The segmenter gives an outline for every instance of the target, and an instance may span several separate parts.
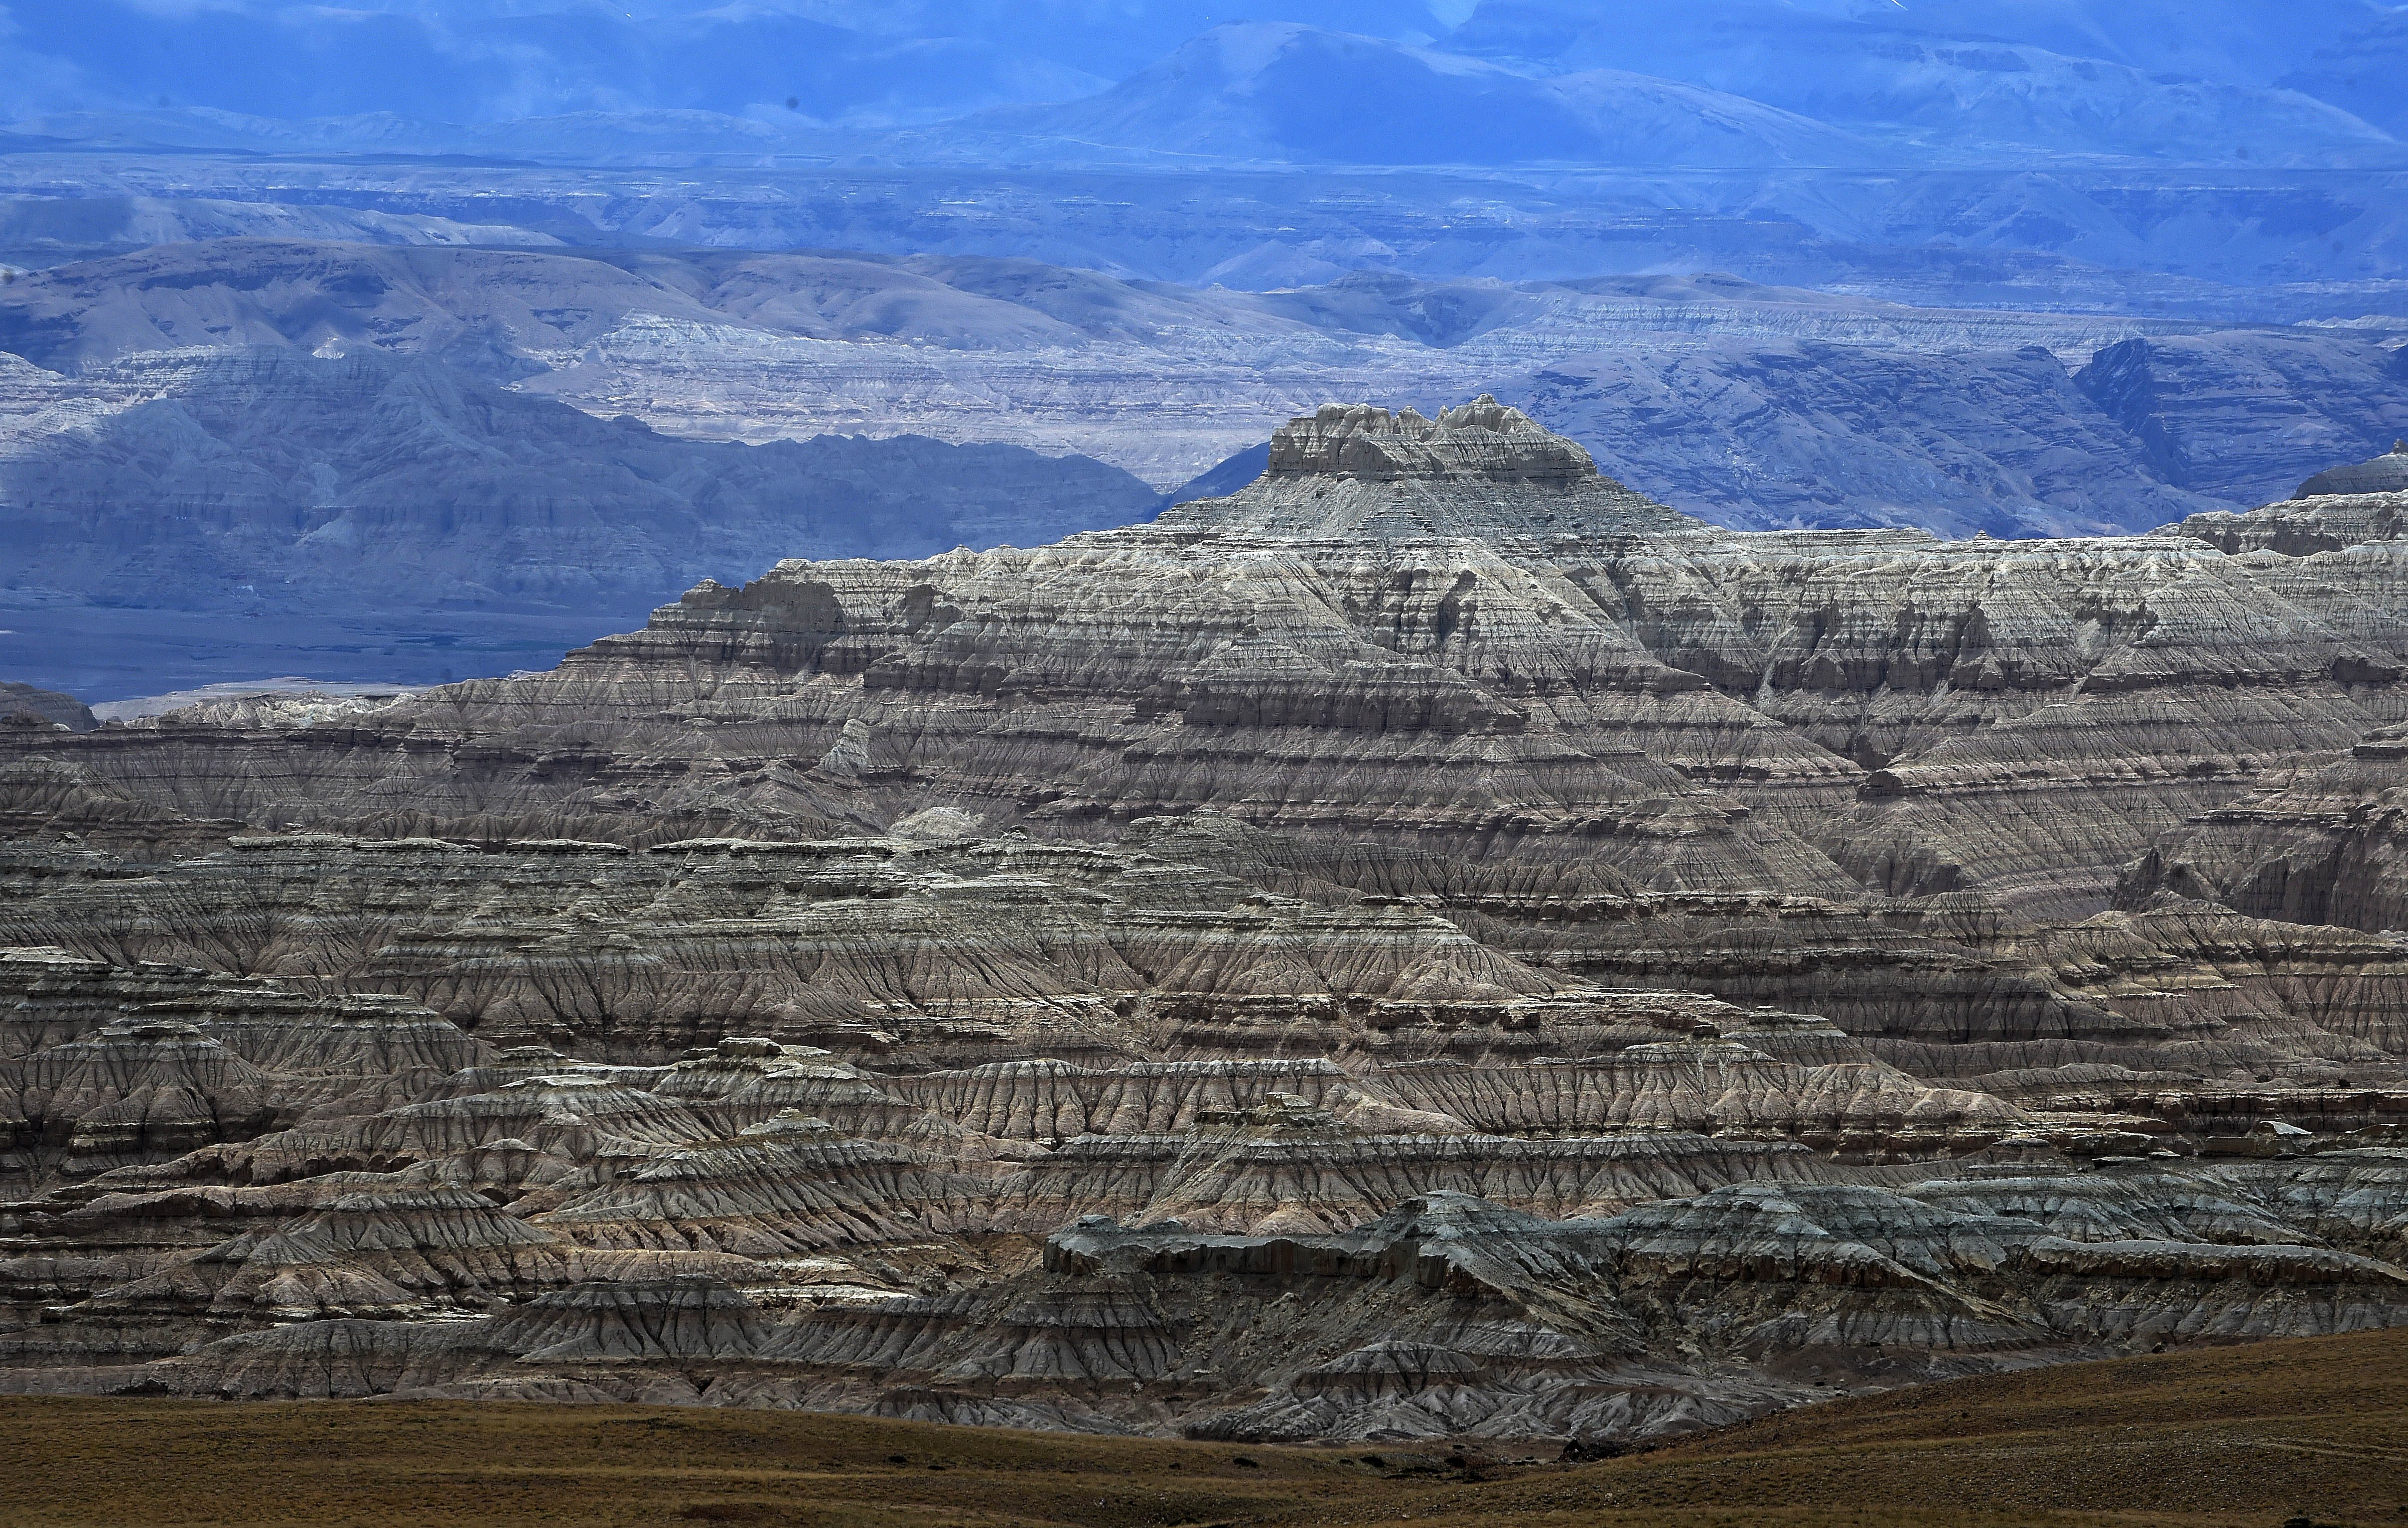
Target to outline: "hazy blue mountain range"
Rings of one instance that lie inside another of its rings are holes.
[[[2408,13],[2388,9],[2329,40],[2320,40],[2313,52],[2277,79],[2278,84],[2295,89],[2349,111],[2396,136],[2408,130],[2408,94],[2401,91],[2402,65],[2408,63]]]
[[[1681,509],[1737,526],[1920,524],[1947,534],[2141,530],[2203,509],[2246,507],[2279,496],[2318,466],[2370,454],[2408,426],[2408,374],[2387,331],[2224,329],[2194,322],[1924,308],[1706,277],[1512,283],[1373,277],[1262,294],[1126,281],[1024,261],[821,252],[512,251],[224,239],[60,267],[0,290],[0,348],[26,359],[15,388],[51,409],[65,396],[125,399],[88,450],[21,429],[14,489],[22,504],[72,490],[139,518],[238,461],[301,439],[392,441],[323,447],[335,486],[280,454],[242,502],[319,552],[352,546],[330,504],[448,506],[375,524],[459,584],[443,598],[476,605],[607,597],[512,567],[587,567],[595,550],[561,528],[532,540],[509,506],[542,494],[589,496],[609,525],[657,524],[659,544],[727,558],[1047,539],[1129,515],[1297,412],[1337,396],[1437,406],[1491,390],[1588,444],[1609,469]],[[948,457],[905,511],[891,482],[863,498],[825,440],[760,452],[606,423],[624,413],[681,436],[777,441],[862,432],[1014,445],[1001,456]],[[614,590],[672,592],[687,562],[622,547],[609,554]],[[203,418],[215,445],[166,451],[189,431],[154,429],[146,388]],[[142,574],[86,570],[34,582],[156,600]],[[301,435],[243,421],[286,386],[307,400]],[[656,488],[715,461],[731,476],[707,503]],[[335,367],[341,356],[436,364],[403,383]],[[214,511],[241,568],[257,563],[239,508]],[[498,477],[477,466],[498,449],[514,464]],[[402,443],[428,458],[397,473]],[[122,475],[156,459],[169,477]],[[363,478],[341,462],[386,463]]]
[[[2162,0],[2123,5],[2068,0],[1950,0],[1910,7],[1874,0],[1817,4],[1736,0],[1709,4],[1637,0],[1608,7],[1534,0],[1491,0],[1449,38],[1449,47],[1537,69],[1617,68],[1661,74],[1727,91],[1898,143],[1971,151],[2029,148],[2143,155],[2199,163],[2317,155],[2388,137],[2339,101],[2318,98],[2310,67],[2320,51],[2332,54],[2389,16],[2389,7],[2348,0],[2203,5]]]
[[[1323,282],[1363,269],[1519,280],[1718,270],[1782,285],[1845,288],[1924,305],[2075,309],[2281,322],[2402,311],[2408,250],[2408,173],[2353,169],[2221,172],[2055,166],[2044,170],[1500,171],[1148,169],[604,167],[124,151],[0,154],[0,191],[22,206],[109,198],[195,199],[254,209],[252,225],[220,230],[280,235],[316,208],[515,230],[478,242],[532,242],[527,234],[595,248],[848,249],[890,253],[1020,257],[1135,278],[1262,289]],[[80,249],[50,233],[0,257],[37,267],[126,248],[97,229]],[[39,212],[33,222],[74,223],[82,214]]]
[[[616,623],[704,572],[735,577],[779,556],[1022,541],[1143,514],[1182,483],[1236,486],[1274,425],[1334,397],[1433,408],[1489,390],[1583,440],[1610,470],[1679,508],[1736,526],[1923,525],[1951,535],[2141,529],[2199,510],[2251,505],[2408,430],[2408,13],[2370,0],[1289,0],[1249,21],[1197,0],[361,0],[337,7],[280,0],[0,0],[0,516],[17,539],[0,566],[0,665],[53,685],[85,681],[22,659],[72,644],[125,686],[164,650],[194,683],[354,651],[353,678],[439,677],[455,635],[535,661],[583,611]]]
[[[654,108],[784,115],[802,122],[883,123],[947,118],[994,103],[1064,100],[1100,91],[1227,16],[1221,7],[1179,0],[1101,5],[1081,0],[768,0],[733,7],[719,0],[389,0],[336,7],[266,0],[189,7],[103,0],[57,7],[17,0],[9,86],[28,108],[189,106],[277,118],[341,117],[382,112],[447,123]],[[1283,7],[1292,20],[1427,42],[1469,7],[1392,0],[1307,0]]]
[[[1540,0],[1292,0],[1273,19],[1233,22],[1206,5],[1071,0],[880,6],[816,0],[609,6],[595,0],[390,0],[339,9],[261,0],[183,7],[136,0],[38,7],[18,0],[0,78],[0,195],[262,205],[257,227],[196,214],[193,234],[401,238],[406,230],[307,226],[308,215],[423,219],[423,242],[447,241],[451,224],[498,230],[481,240],[1011,255],[1153,279],[1263,288],[1323,282],[1359,268],[1527,280],[1700,268],[1957,305],[2009,285],[2008,305],[2130,307],[2178,276],[2242,287],[2408,278],[2408,169],[2400,13],[2372,0],[1896,5],[1887,0],[1634,0],[1610,7]],[[0,226],[0,259],[36,266],[73,257],[72,239]],[[82,253],[129,247],[92,228]]]
[[[1761,39],[1765,53],[1811,31],[1845,28],[1900,36],[2007,41],[2143,70],[2246,84],[2272,84],[2333,43],[2389,16],[2392,7],[2362,0],[2297,0],[2278,7],[2229,0],[1727,0],[1684,5],[1670,0],[1616,0],[1604,6],[1573,0],[1483,0],[1448,42],[1462,50],[1534,59],[1690,56],[1699,36],[1745,32]]]
[[[141,195],[99,195],[0,200],[0,259],[37,267],[153,247],[245,236],[368,243],[545,247],[563,242],[552,235],[504,223],[471,224],[438,216],[396,214],[336,206],[313,206]]]
[[[664,600],[705,575],[738,582],[784,556],[920,556],[965,543],[1033,542],[1149,516],[1161,499],[1131,476],[1083,457],[1049,458],[1017,447],[836,437],[750,446],[665,438],[634,419],[603,420],[552,400],[503,391],[434,361],[366,353],[326,360],[278,346],[158,353],[63,378],[9,356],[0,367],[0,541],[9,545],[6,584],[131,605],[247,609],[590,609]]]
[[[1797,7],[1636,6],[1581,29],[1547,59],[1511,58],[1518,67],[1554,70],[1532,79],[1455,54],[1288,24],[1261,22],[1218,27],[1099,96],[1056,108],[994,111],[921,136],[960,137],[1007,124],[1060,140],[1060,158],[1098,143],[1190,154],[1326,164],[1486,164],[1568,161],[1612,166],[1918,163],[1935,154],[1966,163],[1993,163],[2030,149],[2197,163],[2400,163],[2400,146],[2384,131],[2341,108],[2293,90],[2143,69],[1990,38],[1964,39],[1797,13]],[[1462,36],[1478,43],[1478,15]]]
[[[1097,146],[1203,158],[1319,164],[1440,165],[1593,164],[1658,166],[1858,165],[1874,158],[1868,144],[1811,119],[1697,85],[1607,68],[1533,79],[1492,64],[1379,39],[1279,22],[1218,26],[1098,96],[1060,106],[998,109],[915,137],[919,142],[995,152],[1021,138],[1041,141],[1053,158],[1074,160]]]
[[[662,5],[628,10],[595,0],[324,7],[264,0],[201,7],[89,0],[73,7],[18,5],[0,99],[38,137],[210,147],[310,146],[323,151],[733,153],[816,150],[903,157],[1039,151],[1058,164],[1102,149],[1321,164],[1487,164],[1565,160],[1608,166],[1857,163],[1870,136],[1900,164],[1935,153],[1990,164],[2033,150],[2189,163],[2399,163],[2397,90],[2349,59],[2391,36],[2392,12],[2370,0],[2119,6],[2103,0],[1908,7],[1862,0],[1637,0],[1611,7],[1504,0],[1477,5],[1296,0],[1264,22],[1237,23],[1194,4]],[[882,129],[943,122],[894,138]]]
[[[1722,275],[1650,275],[1558,282],[1433,281],[1362,271],[1332,282],[1262,293],[1132,280],[1020,259],[824,251],[486,249],[373,247],[358,243],[242,238],[169,245],[29,274],[0,293],[0,347],[57,369],[157,349],[261,343],[370,348],[438,357],[509,377],[583,364],[594,346],[632,323],[710,324],[796,339],[896,342],[953,352],[1070,351],[1120,342],[1176,353],[1185,346],[1245,348],[1241,362],[1259,368],[1279,344],[1394,340],[1450,352],[1495,339],[1508,357],[1527,353],[1509,337],[1532,330],[1575,345],[1624,333],[1794,335],[1944,347],[2037,339],[2079,349],[2138,332],[2203,327],[2199,322],[1910,306],[1862,296],[1773,287]]]

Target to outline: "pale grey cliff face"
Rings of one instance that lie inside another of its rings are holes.
[[[2400,721],[2301,761],[2303,766],[2163,832],[2125,873],[2116,892],[2118,906],[2148,906],[2172,898],[2205,899],[2254,916],[2356,929],[2392,941],[2408,922],[2408,878],[2400,800],[2408,745]],[[2402,543],[2408,518],[2408,457],[2394,452],[2316,474],[2290,498],[2244,514],[2198,515],[2172,528],[2256,562],[2289,583],[2320,583],[2344,568],[2383,558]]]

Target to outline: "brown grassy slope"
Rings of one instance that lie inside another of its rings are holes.
[[[2408,1329],[2340,1337],[2279,1341],[2027,1371],[1897,1391],[1785,1413],[1667,1449],[1588,1469],[1478,1487],[1480,1510],[1491,1521],[1544,1521],[1549,1513],[1781,1503],[1828,1518],[1860,1508],[1906,1512],[1919,1521],[1973,1522],[1981,1513],[2119,1515],[2124,1521],[2276,1523],[2297,1514],[2358,1524],[2408,1523]]]
[[[239,1405],[186,1402],[0,1399],[0,1521],[9,1528],[98,1524],[390,1525],[658,1524],[724,1521],[882,1528],[948,1523],[1136,1525],[1255,1518],[1326,1492],[1409,1490],[1333,1454],[962,1428],[806,1413],[496,1403],[325,1403]]]
[[[334,1404],[237,1405],[151,1401],[0,1399],[0,1521],[9,1528],[101,1524],[680,1524],[711,1521],[861,1528],[1060,1523],[1096,1528],[1217,1523],[1585,1524],[1809,1528],[2236,1525],[2273,1528],[2295,1513],[2370,1528],[2408,1521],[2408,1331],[2251,1345],[1989,1377],[1822,1405],[1648,1454],[1584,1466],[1497,1464],[1474,1480],[1433,1446],[1296,1450],[1007,1433],[809,1414],[514,1405]]]

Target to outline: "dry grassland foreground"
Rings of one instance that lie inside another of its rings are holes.
[[[1302,1449],[1084,1437],[805,1413],[623,1406],[362,1402],[233,1405],[202,1402],[24,1397],[0,1402],[0,1519],[13,1528],[84,1528],[88,1525],[669,1524],[710,1521],[869,1528],[912,1525],[1444,1524],[1692,1524],[1698,1528],[1901,1528],[1905,1525],[2281,1525],[2294,1519],[2357,1528],[2408,1521],[2408,1330],[2280,1341],[1995,1375],[1804,1407],[1662,1449],[1586,1463],[1429,1443]]]

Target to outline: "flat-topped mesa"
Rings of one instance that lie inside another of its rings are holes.
[[[2408,491],[2408,440],[2396,440],[2389,453],[2362,462],[2331,468],[2310,478],[2293,495],[2293,499],[2391,493]]]
[[[1435,422],[1410,408],[1397,412],[1369,405],[1325,404],[1314,415],[1298,417],[1273,434],[1267,473],[1270,478],[1342,477],[1383,482],[1456,479],[1566,484],[1601,477],[1588,453],[1578,443],[1545,429],[1520,411],[1484,395],[1469,404],[1443,411]]]
[[[1330,404],[1275,431],[1265,474],[1237,495],[1175,506],[1155,523],[1164,529],[1294,539],[1466,537],[1484,539],[1687,532],[1709,528],[1602,475],[1585,449],[1485,395],[1430,419],[1409,408],[1398,412],[1369,405]]]

